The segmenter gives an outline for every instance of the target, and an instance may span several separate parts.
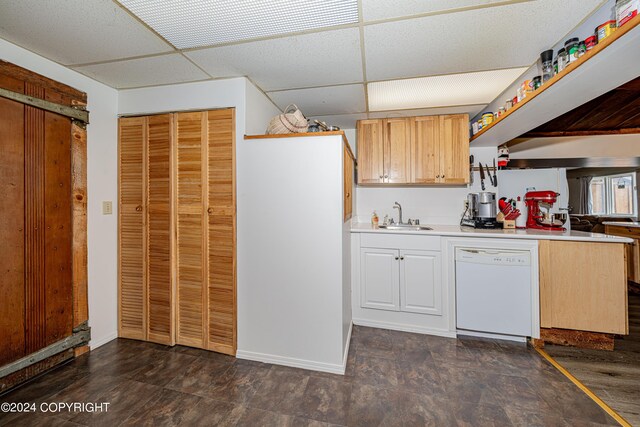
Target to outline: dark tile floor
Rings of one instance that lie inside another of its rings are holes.
[[[110,402],[107,413],[0,414],[0,425],[59,426],[87,425],[110,426],[122,425],[247,426],[320,426],[337,425],[360,426],[455,426],[592,426],[617,424],[609,416],[534,351],[522,345],[478,339],[450,339],[369,328],[354,327],[346,375],[342,376],[240,360],[214,353],[178,346],[173,348],[130,340],[118,339],[0,398],[0,402]]]

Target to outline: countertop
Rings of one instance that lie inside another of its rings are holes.
[[[613,221],[606,221],[601,224],[605,225],[618,226],[636,228],[640,228],[640,222],[633,222]]]
[[[577,231],[566,231],[562,232],[527,229],[508,229],[510,230],[498,229],[491,230],[483,229],[477,229],[453,225],[442,225],[424,224],[434,229],[417,231],[407,230],[390,230],[375,228],[369,223],[351,223],[351,233],[372,233],[393,234],[426,235],[452,237],[474,237],[497,238],[523,239],[546,240],[561,240],[594,242],[617,243],[632,243],[633,239],[617,236],[596,233],[592,233]]]

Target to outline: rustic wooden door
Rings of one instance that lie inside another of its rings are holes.
[[[0,61],[0,88],[4,91],[0,99],[0,209],[0,317],[0,366],[7,375],[0,375],[0,392],[74,355],[69,346],[58,348],[54,345],[72,336],[75,328],[87,321],[86,282],[86,194],[85,181],[86,131],[64,114],[51,112],[57,108],[86,105],[86,94],[11,64]],[[17,363],[27,355],[30,361]],[[45,353],[40,351],[51,346]],[[30,100],[20,96],[29,95]]]

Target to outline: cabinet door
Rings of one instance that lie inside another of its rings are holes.
[[[441,315],[442,309],[441,257],[440,252],[431,251],[403,250],[400,253],[400,311],[436,315]]]
[[[146,339],[146,303],[147,299],[145,283],[146,279],[146,271],[144,267],[145,253],[145,247],[144,242],[146,238],[144,214],[144,183],[146,132],[146,117],[133,117],[119,119],[119,278],[119,336],[124,338],[141,339]]]
[[[361,307],[395,311],[399,311],[399,250],[383,249],[361,248]]]
[[[410,182],[410,172],[411,168],[410,163],[411,154],[410,139],[411,134],[410,123],[410,119],[404,118],[384,119],[385,128],[384,137],[384,182],[401,184]]]
[[[176,340],[177,344],[205,348],[206,307],[207,305],[205,290],[206,274],[205,268],[207,255],[206,246],[207,237],[204,213],[204,201],[206,188],[203,184],[206,168],[206,144],[202,143],[207,124],[204,113],[200,112],[188,112],[176,114],[176,137],[177,189],[176,193],[177,227],[177,259],[176,290],[177,296],[176,319]]]
[[[358,165],[358,183],[363,184],[382,183],[384,176],[384,161],[383,154],[384,150],[383,123],[383,119],[377,120],[362,120],[357,122],[357,151],[359,160]]]
[[[424,117],[416,117],[411,119],[411,182],[418,184],[434,184],[440,179],[440,121],[439,116],[426,116]]]
[[[352,214],[353,198],[352,194],[353,192],[353,184],[354,162],[346,146],[343,147],[343,175],[344,173],[343,182],[344,186],[343,193],[343,219],[346,221],[351,218]]]
[[[468,128],[469,122],[468,115],[446,115],[440,117],[440,178],[439,182],[450,184],[464,184],[469,182],[469,132]]]
[[[147,207],[146,211],[147,235],[147,252],[146,267],[148,304],[148,340],[162,344],[173,345],[174,341],[173,327],[174,319],[173,313],[172,256],[173,235],[172,188],[171,176],[172,156],[173,121],[171,114],[148,116],[147,139]]]
[[[236,283],[235,244],[236,217],[235,162],[235,109],[220,109],[206,112],[206,136],[207,146],[206,163],[207,225],[208,239],[204,246],[208,249],[208,263],[206,267],[207,280],[204,287],[208,308],[206,315],[207,321],[206,349],[212,350],[234,355],[236,350]]]

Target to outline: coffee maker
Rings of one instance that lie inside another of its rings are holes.
[[[493,229],[497,228],[501,228],[501,224],[496,221],[497,210],[496,199],[496,194],[491,192],[482,192],[478,193],[470,193],[468,194],[466,203],[467,207],[464,215],[461,221],[461,225],[477,228]]]
[[[553,191],[546,190],[544,191],[530,191],[525,194],[524,200],[528,209],[527,228],[552,231],[563,231],[566,229],[563,226],[567,219],[567,214],[550,213],[550,210],[557,201],[559,194]]]

